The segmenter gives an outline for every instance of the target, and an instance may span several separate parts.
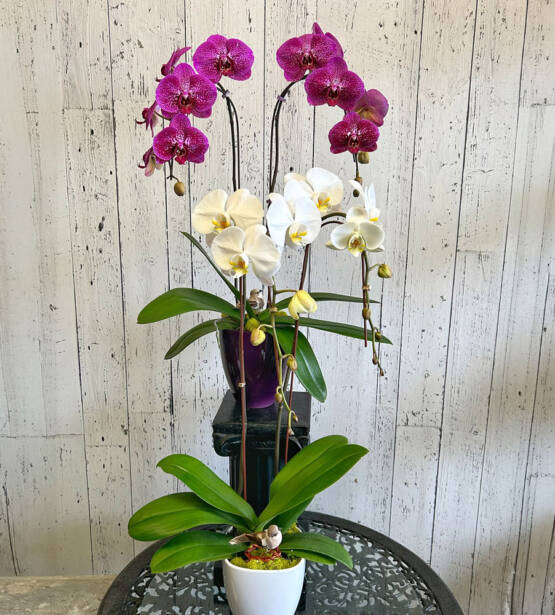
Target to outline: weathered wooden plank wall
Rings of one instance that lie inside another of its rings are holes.
[[[170,365],[161,359],[178,332],[195,321],[195,315],[150,327],[136,326],[136,315],[145,302],[171,286],[220,287],[221,282],[178,234],[190,228],[190,205],[215,185],[230,189],[227,117],[222,103],[203,126],[212,141],[206,165],[180,170],[188,192],[179,199],[159,174],[146,180],[135,164],[149,137],[133,120],[154,94],[154,75],[174,47],[198,44],[215,31],[242,37],[253,47],[257,60],[250,82],[231,84],[242,116],[243,185],[261,195],[268,179],[269,115],[283,79],[273,57],[282,40],[308,30],[315,19],[343,40],[350,65],[390,97],[391,108],[378,151],[363,174],[376,185],[387,233],[386,255],[395,278],[373,286],[384,311],[374,310],[396,346],[381,351],[387,374],[378,380],[361,345],[310,333],[328,379],[329,400],[314,407],[314,433],[343,432],[371,448],[370,459],[314,503],[316,508],[351,518],[393,535],[431,563],[450,585],[468,615],[551,614],[555,607],[554,470],[555,280],[555,5],[552,0],[403,0],[375,3],[322,0],[189,0],[158,3],[124,0],[0,0],[0,79],[3,87],[0,149],[0,574],[74,574],[118,571],[139,547],[126,536],[126,518],[144,502],[177,486],[154,466],[169,451],[192,451],[225,475],[227,463],[210,452],[210,420],[225,388],[215,339],[206,339]],[[303,172],[315,163],[351,177],[349,157],[329,155],[326,133],[337,114],[331,109],[309,108],[299,87],[283,109],[283,168]],[[312,256],[308,283],[313,290],[357,291],[360,273],[348,254],[332,254],[319,245]],[[323,317],[345,318],[345,306],[320,306]],[[359,310],[349,307],[346,316],[356,322]]]

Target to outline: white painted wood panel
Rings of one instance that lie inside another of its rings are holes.
[[[147,500],[179,487],[154,466],[159,458],[175,450],[199,455],[225,477],[228,463],[211,452],[211,419],[226,387],[215,336],[205,338],[170,364],[162,356],[182,331],[210,315],[188,315],[170,322],[139,327],[135,319],[142,306],[169,287],[186,286],[227,291],[178,231],[190,229],[190,207],[215,185],[231,190],[229,136],[225,104],[218,98],[211,119],[194,121],[211,139],[205,165],[178,168],[188,192],[180,199],[160,173],[149,179],[135,166],[150,142],[147,131],[133,122],[154,96],[156,72],[176,46],[197,45],[213,32],[242,37],[256,52],[251,82],[226,81],[242,116],[243,185],[263,197],[268,186],[269,120],[276,96],[285,84],[274,53],[286,38],[310,30],[314,20],[339,36],[351,67],[388,95],[391,104],[377,152],[361,170],[366,181],[374,181],[387,235],[385,259],[395,273],[392,280],[373,282],[373,297],[383,300],[373,313],[395,345],[380,352],[387,376],[377,379],[366,350],[356,341],[309,333],[329,384],[328,402],[314,405],[314,436],[340,431],[370,448],[370,456],[353,474],[316,501],[314,507],[351,518],[393,535],[429,561],[454,591],[467,615],[552,614],[555,597],[553,394],[555,107],[555,14],[552,0],[445,0],[381,2],[314,0],[206,2],[191,0],[156,3],[108,0],[0,1],[0,76],[4,89],[0,143],[0,574],[117,572],[138,548],[125,534],[128,515]],[[327,132],[341,115],[337,110],[307,107],[303,86],[297,86],[282,109],[282,152],[277,188],[281,189],[284,172],[325,165],[349,179],[355,172],[349,155],[330,156]],[[360,293],[359,261],[317,246],[313,252],[309,276],[310,289]],[[359,323],[359,307],[320,305],[318,316]],[[296,285],[298,272],[283,281]]]

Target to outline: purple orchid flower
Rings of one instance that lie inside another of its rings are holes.
[[[254,60],[254,55],[252,49],[239,39],[233,38],[228,39],[221,35],[212,35],[198,47],[193,56],[193,64],[198,73],[208,78],[211,82],[216,83],[224,76],[241,81],[249,79],[251,75],[251,70]]]
[[[145,176],[151,176],[155,170],[161,168],[164,161],[159,159],[154,153],[151,146],[144,154],[142,158],[144,164],[139,164],[138,167],[145,170]]]
[[[136,120],[136,124],[145,124],[148,131],[149,127],[153,135],[153,127],[157,124],[158,120],[156,113],[159,109],[157,102],[155,101],[151,106],[143,109],[142,114],[143,121]]]
[[[353,154],[360,152],[371,152],[377,150],[377,142],[379,135],[379,130],[377,126],[369,120],[363,118],[355,112],[349,112],[343,119],[332,127],[328,135],[331,146],[330,151],[335,154],[347,151]]]
[[[185,47],[176,50],[172,54],[169,59],[167,63],[163,64],[161,68],[161,75],[166,76],[173,72],[175,66],[179,60],[187,51],[191,49],[191,47]]]
[[[334,35],[329,32],[326,32],[325,35],[336,47],[337,52],[335,57],[343,57],[344,53],[341,45],[338,40]],[[320,35],[325,34],[317,22],[314,22],[312,29],[312,33],[315,35]]]
[[[364,91],[364,83],[356,73],[348,70],[347,65],[342,58],[334,57],[324,67],[314,70],[307,78],[305,82],[305,90],[307,94],[309,104],[314,105],[327,104],[331,106],[336,105],[349,112]]]
[[[382,126],[384,119],[387,114],[389,107],[388,101],[380,91],[375,89],[371,89],[364,93],[356,102],[353,109],[363,118],[371,121],[378,126]]]
[[[325,66],[331,58],[343,56],[343,51],[337,39],[329,33],[324,34],[319,25],[315,22],[312,33],[289,39],[278,48],[276,55],[277,62],[284,71],[285,80],[296,81],[302,78],[307,70],[311,71]]]
[[[174,68],[173,73],[163,78],[158,85],[156,92],[156,100],[162,111],[172,116],[177,113],[191,114],[200,118],[210,117],[212,108],[217,96],[216,86],[204,76],[196,74],[193,68],[189,64],[183,63]]]
[[[168,161],[174,158],[179,164],[183,164],[188,161],[196,163],[200,163],[204,161],[204,155],[209,146],[208,140],[202,131],[192,126],[187,116],[178,112],[172,119],[169,126],[160,131],[154,138],[153,143],[153,151],[157,158],[162,161]]]

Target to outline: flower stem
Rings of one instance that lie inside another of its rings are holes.
[[[371,329],[372,357],[372,361],[378,368],[380,376],[384,376],[385,373],[379,359],[379,355],[376,348],[376,329],[370,316],[368,320]],[[365,274],[363,278],[363,291],[366,295],[364,304],[367,308],[368,276],[369,272],[377,266],[375,265],[369,268],[367,253],[363,251],[362,256],[365,270]],[[365,338],[366,336],[366,318],[365,320]],[[366,339],[364,344],[367,345]]]
[[[246,449],[246,435],[247,427],[246,404],[246,380],[245,371],[244,348],[244,323],[245,301],[245,276],[241,276],[239,280],[240,298],[240,318],[239,341],[240,375],[240,380],[239,385],[241,393],[241,461],[240,466],[242,475],[243,491],[243,499],[247,499]]]
[[[289,438],[291,429],[291,419],[292,409],[291,411],[294,383],[294,371],[291,369],[291,374],[289,388],[288,413],[288,425],[286,433],[284,460],[286,464],[288,460]],[[310,244],[305,246],[301,277],[299,284],[299,290],[303,289],[307,271],[310,251]],[[299,320],[297,319],[295,323],[294,337],[291,351],[291,355],[295,358],[298,340]]]
[[[281,109],[286,96],[294,85],[304,80],[309,75],[305,75],[301,79],[292,82],[287,85],[278,97],[273,111],[271,123],[270,146],[269,189],[270,194],[274,190],[277,178],[279,159],[279,121]]]
[[[226,102],[230,126],[232,151],[232,183],[234,191],[240,188],[240,148],[239,125],[237,110],[231,98],[229,91],[224,88],[219,82],[216,86],[218,90],[222,95]]]

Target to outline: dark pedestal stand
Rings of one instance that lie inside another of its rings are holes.
[[[269,488],[274,476],[274,446],[277,410],[275,406],[262,409],[250,409],[247,413],[246,463],[247,467],[247,499],[258,515],[267,504],[269,496]],[[214,448],[217,454],[229,458],[230,483],[234,490],[238,488],[240,473],[241,413],[240,403],[236,401],[232,393],[228,390],[213,421],[213,438]],[[311,398],[309,394],[304,392],[294,392],[293,397],[293,408],[299,420],[293,424],[294,435],[290,438],[289,451],[290,458],[310,442],[310,412]],[[283,464],[284,446],[288,413],[284,410],[282,414],[280,468]]]

